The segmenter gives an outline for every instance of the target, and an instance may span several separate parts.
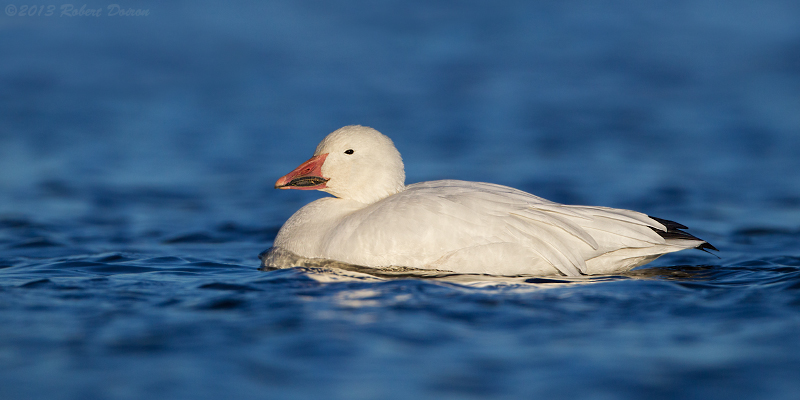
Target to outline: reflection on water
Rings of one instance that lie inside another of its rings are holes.
[[[314,279],[326,282],[345,279],[362,280],[399,279],[428,279],[470,286],[515,285],[537,287],[550,287],[630,279],[641,279],[691,281],[711,280],[719,266],[701,265],[691,265],[650,268],[646,267],[624,273],[611,275],[596,275],[576,277],[559,276],[555,277],[545,277],[530,275],[503,276],[484,274],[463,274],[431,269],[420,269],[405,267],[395,267],[375,268],[350,264],[327,259],[302,257],[283,249],[274,247],[262,252],[259,256],[262,271],[271,271],[288,268],[298,268]]]

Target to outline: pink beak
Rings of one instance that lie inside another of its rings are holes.
[[[330,179],[322,177],[321,168],[328,154],[327,153],[313,157],[286,175],[278,179],[275,184],[276,189],[318,190],[326,187],[326,182]]]

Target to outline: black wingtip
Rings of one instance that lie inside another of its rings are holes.
[[[716,257],[719,259],[721,258],[716,254],[710,252],[709,250],[718,251],[720,251],[708,242],[703,242],[703,243],[696,247],[694,248],[703,251]]]
[[[688,229],[688,227],[674,221],[659,218],[651,216],[648,215],[648,217],[660,223],[666,227],[668,232],[672,230],[681,229]]]
[[[705,242],[695,248],[706,251],[708,250],[719,251],[718,249],[709,243],[707,242]]]
[[[651,216],[647,216],[666,227],[666,231],[651,227],[656,232],[662,237],[666,239],[674,239],[697,240],[703,242],[694,248],[713,255],[709,250],[718,251],[718,249],[706,241],[684,231],[681,229],[688,229],[688,227],[676,222]]]

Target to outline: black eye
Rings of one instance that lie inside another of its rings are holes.
[[[347,150],[343,153],[350,155],[354,153],[354,150],[350,149]]]

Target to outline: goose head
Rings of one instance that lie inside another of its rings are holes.
[[[390,139],[373,128],[356,125],[351,125],[339,129],[331,133],[320,142],[311,158],[276,182],[275,188],[282,189],[321,190],[339,198],[370,204],[403,190],[405,177],[404,168],[401,156]]]

